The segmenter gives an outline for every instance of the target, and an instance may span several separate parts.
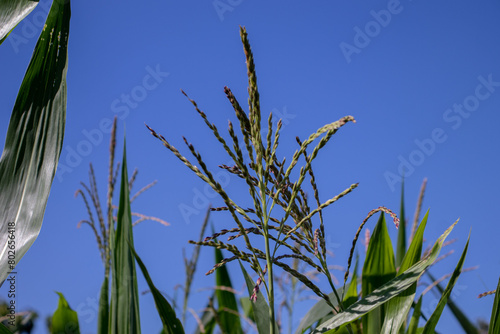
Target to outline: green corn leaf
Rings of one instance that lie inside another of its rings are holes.
[[[411,320],[409,326],[407,334],[417,334],[419,319],[420,319],[422,302],[422,296],[420,296],[416,305],[415,305]]]
[[[368,247],[362,273],[362,295],[366,296],[395,277],[396,273],[394,258],[394,253],[391,240],[387,228],[385,220],[384,213],[381,213],[380,217],[373,231]],[[382,327],[384,316],[384,307],[377,308],[370,312],[362,318],[363,328],[366,334],[379,334]]]
[[[464,312],[462,312],[460,308],[449,298],[447,304],[453,314],[464,330],[465,333],[470,334],[479,334],[479,330],[467,317]],[[439,282],[435,287],[443,295],[444,289]],[[436,281],[436,279],[428,270],[426,273],[432,281]]]
[[[385,308],[386,312],[384,321],[381,333],[385,333],[388,334],[397,332],[407,318],[410,309],[415,297],[416,289],[416,282],[413,285],[387,303]],[[405,271],[420,260],[422,249],[424,231],[427,223],[429,210],[427,211],[416,232],[407,253],[402,260],[401,266],[398,271],[398,275],[402,274]]]
[[[359,256],[357,256],[353,273],[349,287],[343,299],[343,305],[344,307],[348,307],[350,306],[357,301],[359,296],[357,287],[358,283],[357,274],[358,270]]]
[[[106,275],[101,288],[99,303],[98,316],[98,329],[97,334],[108,334],[109,318],[109,280]]]
[[[13,29],[38,5],[38,1],[24,0],[2,0],[0,3],[0,45],[4,41]]]
[[[67,43],[69,35],[70,5],[69,1],[59,4],[56,0],[49,13],[45,27],[39,38],[18,94],[12,113],[5,142],[5,146],[0,161],[0,282],[4,281],[34,242],[40,231],[52,181],[55,174],[63,142],[66,108]]]
[[[53,313],[52,321],[51,334],[80,334],[78,318],[77,313],[71,309],[68,303],[61,292],[56,292],[59,296],[59,301],[57,310]]]
[[[489,328],[488,334],[500,333],[500,277],[499,280],[495,294],[494,305],[493,303],[492,311]]]
[[[399,217],[400,219],[400,224],[398,230],[398,236],[396,250],[396,267],[400,267],[404,256],[406,252],[406,226],[404,200],[404,177],[402,180],[401,192],[400,213]]]
[[[257,294],[257,300],[251,304],[253,304],[253,308],[255,320],[258,330],[259,334],[266,334],[270,332],[269,307],[260,289]],[[240,261],[240,266],[244,276],[249,296],[252,296],[255,284],[250,276],[245,269]],[[276,332],[278,332],[277,325],[276,327]]]
[[[162,321],[163,325],[163,332],[166,334],[184,334],[184,330],[182,325],[180,321],[177,317],[174,310],[159,290],[155,287],[149,274],[146,267],[136,252],[130,244],[130,248],[146,280],[150,290],[153,296],[158,313]]]
[[[110,328],[109,333],[114,334],[141,334],[140,326],[138,290],[134,256],[131,249],[133,246],[132,219],[130,206],[129,189],[126,155],[126,144],[124,139],[124,149],[121,174],[121,182],[120,197],[117,218],[116,230],[112,227],[111,232],[112,265],[111,266],[112,272],[110,322]]]
[[[426,324],[422,333],[425,334],[429,334],[434,333],[437,324],[444,308],[447,303],[452,290],[461,272],[464,263],[468,248],[470,238],[470,234],[459,261],[441,297],[436,308],[431,316],[428,320]]]
[[[238,310],[236,298],[233,292],[220,289],[218,287],[226,287],[232,290],[232,286],[229,274],[225,265],[222,266],[215,271],[216,277],[216,285],[217,287],[216,294],[218,305],[218,314],[220,321],[221,330],[225,333],[233,333],[238,334],[243,332],[238,314]],[[218,263],[223,260],[222,253],[220,249],[215,248],[215,261]]]
[[[301,334],[303,333],[314,324],[318,322],[322,322],[321,320],[328,316],[328,315],[332,313],[332,308],[326,303],[324,299],[320,299],[306,314],[301,320],[300,324],[294,334]],[[331,303],[336,307],[338,303],[334,293],[332,291],[329,296]],[[337,292],[340,296],[343,292],[343,288],[338,288]]]
[[[1,323],[0,324],[0,334],[12,334],[12,333],[6,326]]]
[[[458,221],[456,221],[443,233],[433,246],[429,255],[412,266],[407,270],[401,274],[352,305],[342,312],[332,317],[331,319],[324,323],[316,330],[312,333],[333,333],[333,330],[358,318],[385,303],[403,291],[407,289],[418,280],[423,273],[436,259],[439,254],[443,244],[446,238],[452,230]]]

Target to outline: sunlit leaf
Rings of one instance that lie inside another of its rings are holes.
[[[381,213],[380,217],[370,239],[362,272],[362,295],[366,296],[390,280],[395,277],[396,271],[394,259],[394,253],[391,240],[387,228],[385,220],[384,213]],[[366,334],[379,334],[383,323],[384,311],[383,307],[373,310],[362,318],[363,328]]]
[[[414,308],[413,314],[409,325],[407,334],[417,334],[418,326],[420,318],[421,312],[422,300],[422,296],[420,296],[420,297]]]
[[[464,263],[468,248],[470,236],[470,234],[459,261],[443,293],[433,313],[427,322],[422,333],[425,334],[430,334],[434,333],[437,324],[444,308],[447,303],[452,290],[461,272]]]
[[[59,301],[57,310],[53,314],[51,326],[51,334],[80,334],[78,316],[76,312],[71,309],[68,303],[61,292],[56,292],[59,296]]]
[[[233,289],[227,268],[225,265],[217,269],[215,273],[216,275],[216,285],[217,287],[216,294],[218,305],[218,314],[220,321],[221,330],[226,333],[243,333],[240,320],[238,314],[238,308],[235,295],[231,290]],[[215,259],[216,263],[220,263],[223,259],[221,250],[215,248]],[[229,288],[228,290],[219,288]]]
[[[98,314],[98,327],[97,334],[107,334],[109,325],[109,281],[108,277],[105,277],[101,289],[100,294]]]
[[[436,259],[446,238],[452,230],[458,221],[457,221],[445,231],[435,243],[428,256],[417,263],[401,274],[352,305],[344,311],[334,316],[329,320],[320,326],[314,333],[333,333],[334,329],[352,321],[390,300],[409,287],[416,282],[423,273]]]
[[[38,5],[38,1],[24,0],[2,0],[0,3],[0,45],[5,40],[10,33],[17,25],[21,21]]]
[[[493,305],[488,334],[491,334],[500,333],[500,277],[499,280],[495,294],[494,304]]]
[[[70,3],[67,1],[62,4],[55,2],[50,11],[44,28],[37,43],[14,105],[6,137],[4,150],[0,159],[0,282],[4,281],[34,242],[40,231],[52,181],[55,174],[63,142],[66,111],[67,44],[69,35]]]
[[[407,318],[410,309],[415,297],[416,289],[416,282],[412,286],[388,302],[385,307],[386,312],[382,330],[381,333],[387,333],[385,334],[395,333],[399,330]],[[428,218],[429,211],[427,211],[418,228],[412,240],[412,242],[406,254],[403,259],[398,271],[398,275],[402,273],[419,261],[422,253],[423,237]]]
[[[116,230],[112,227],[111,232],[112,265],[111,266],[112,272],[110,322],[110,328],[109,333],[114,334],[140,334],[139,302],[137,280],[135,265],[135,259],[131,249],[133,245],[132,220],[130,204],[129,189],[126,155],[126,145],[124,140],[124,148],[121,175],[120,197],[117,218]]]

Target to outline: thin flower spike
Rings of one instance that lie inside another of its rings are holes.
[[[399,219],[396,214],[389,209],[385,207],[382,206],[369,212],[366,218],[365,218],[360,226],[357,231],[354,239],[352,245],[349,256],[347,269],[344,278],[344,287],[346,283],[349,273],[350,268],[352,261],[353,255],[357,240],[358,240],[360,232],[370,217],[374,215],[376,213],[380,211],[384,212],[388,214],[392,217],[396,227],[397,229],[399,226]]]

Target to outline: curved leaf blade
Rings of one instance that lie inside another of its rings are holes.
[[[416,282],[423,273],[436,259],[446,238],[452,230],[458,221],[458,220],[448,228],[438,239],[434,245],[429,255],[425,258],[418,262],[407,270],[370,294],[352,305],[343,312],[339,313],[323,324],[313,333],[333,333],[335,328],[339,327],[356,319],[393,298]]]
[[[38,5],[38,1],[26,0],[2,0],[0,3],[0,44],[4,43],[3,42],[14,28]]]
[[[39,234],[51,186],[56,170],[63,142],[66,111],[67,44],[69,35],[70,9],[70,1],[59,4],[56,0],[49,13],[45,27],[39,38],[16,100],[10,121],[4,148],[0,161],[0,282],[3,282],[31,246]],[[11,251],[9,241],[15,241],[15,263],[9,263],[8,255]]]

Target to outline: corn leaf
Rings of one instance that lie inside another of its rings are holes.
[[[411,320],[409,325],[407,334],[417,334],[419,319],[420,319],[422,302],[422,296],[420,296],[420,297],[416,305],[415,305]]]
[[[0,45],[4,41],[13,29],[38,5],[38,1],[24,0],[2,0],[0,3]]]
[[[499,280],[495,294],[494,304],[493,305],[488,334],[500,333],[500,277]]]
[[[130,248],[146,280],[150,290],[153,296],[158,313],[162,321],[163,325],[163,332],[166,334],[184,334],[184,330],[182,325],[180,321],[177,317],[174,310],[159,290],[155,287],[149,274],[146,267],[136,252],[130,244]]]
[[[399,330],[407,318],[410,309],[415,297],[416,289],[416,282],[412,286],[388,302],[385,307],[386,313],[381,333],[387,333],[385,334],[395,333]],[[427,211],[416,232],[407,253],[402,260],[401,266],[398,271],[398,275],[402,274],[405,271],[420,260],[422,249],[424,231],[427,223],[429,210]]]
[[[399,217],[400,219],[400,224],[398,230],[398,234],[396,250],[396,259],[395,263],[396,267],[400,267],[406,252],[406,220],[405,216],[404,197],[404,177],[402,180],[401,192],[400,213]]]
[[[97,334],[108,334],[109,318],[109,280],[106,275],[101,288],[99,303],[98,316],[98,329]]]
[[[45,27],[39,38],[15,102],[6,137],[4,150],[0,159],[0,282],[4,281],[34,242],[40,231],[51,184],[56,170],[63,142],[66,108],[67,45],[69,33],[70,4],[68,0],[62,4],[55,3],[50,10]],[[15,256],[15,261],[9,260],[9,255]],[[15,253],[11,246],[15,240]]]
[[[470,234],[459,261],[441,297],[436,308],[427,322],[422,333],[427,334],[434,333],[437,324],[444,308],[447,303],[450,296],[452,290],[461,272],[464,263],[468,248],[470,238]]]
[[[53,314],[51,326],[51,334],[78,334],[80,333],[77,313],[71,309],[68,303],[61,292],[56,292],[59,296],[59,301],[57,310]]]
[[[396,273],[394,258],[394,253],[391,240],[387,228],[385,220],[384,213],[381,213],[380,217],[373,231],[369,244],[362,272],[362,295],[366,296],[395,277]],[[379,334],[382,326],[384,315],[384,308],[380,307],[375,309],[367,314],[362,318],[363,328],[366,334]]]
[[[226,287],[232,290],[232,284],[226,266],[224,265],[216,270],[216,287],[217,285],[216,295],[218,303],[218,314],[220,321],[221,331],[225,333],[233,333],[238,334],[243,332],[238,314],[238,308],[235,294],[231,291],[220,289],[220,287]],[[220,263],[223,259],[222,253],[220,249],[215,248],[215,259],[216,263]]]
[[[252,304],[255,320],[258,330],[259,334],[266,334],[270,332],[269,307],[260,289],[257,294],[257,299]],[[240,261],[240,266],[244,276],[249,296],[252,296],[255,284],[250,276],[245,269]],[[277,325],[276,330],[278,333]]]
[[[453,314],[464,330],[465,333],[472,334],[479,334],[478,328],[470,321],[462,310],[454,303],[452,299],[448,299],[447,304]],[[443,295],[444,289],[439,282],[435,287]],[[436,279],[428,270],[426,273],[432,281],[436,281]]]
[[[137,279],[135,265],[135,259],[131,249],[133,246],[132,219],[130,205],[129,188],[126,155],[126,144],[124,139],[124,149],[121,174],[121,184],[119,205],[118,209],[116,229],[111,228],[112,270],[110,325],[109,333],[114,334],[141,334],[140,326],[138,292]]]
[[[319,321],[321,323],[323,319],[327,316],[332,313],[332,308],[328,305],[324,299],[320,299],[306,314],[301,320],[300,324],[294,334],[301,334],[313,325]],[[337,300],[333,292],[328,295],[333,306],[337,306],[338,304]],[[336,290],[338,294],[341,295],[343,291],[343,287]]]
[[[358,283],[357,274],[358,270],[359,256],[357,256],[353,273],[349,287],[343,299],[343,305],[344,307],[348,307],[355,303],[358,300],[359,296],[357,287]]]
[[[2,324],[4,323],[0,323],[0,334],[12,334],[12,332],[4,325]]]
[[[432,248],[428,256],[418,262],[400,275],[390,281],[355,303],[342,312],[334,316],[329,320],[321,325],[312,333],[333,333],[334,329],[352,321],[367,313],[390,300],[416,282],[423,273],[436,259],[446,238],[452,230],[458,221],[456,221],[441,235]]]

